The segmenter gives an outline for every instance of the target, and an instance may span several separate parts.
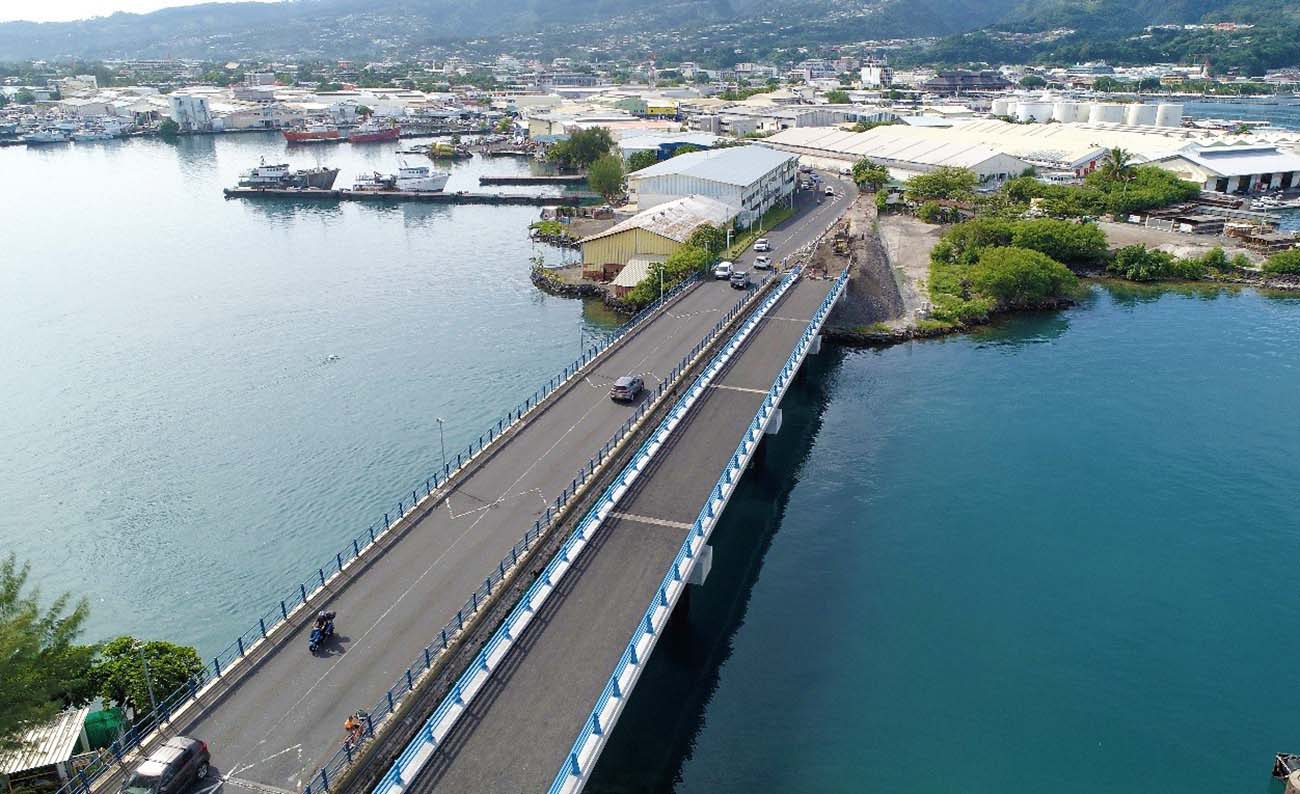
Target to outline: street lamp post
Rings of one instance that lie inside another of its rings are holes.
[[[447,463],[445,447],[445,440],[443,428],[444,421],[440,416],[435,418],[439,428],[440,443],[443,465],[444,463],[444,471],[447,471]]]
[[[150,700],[152,712],[156,715],[158,709],[150,674],[144,650],[144,644],[137,642],[136,647],[140,657]]]

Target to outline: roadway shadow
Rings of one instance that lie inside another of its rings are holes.
[[[323,642],[315,655],[323,657],[329,657],[340,656],[346,653],[347,647],[351,640],[349,636],[336,633]]]

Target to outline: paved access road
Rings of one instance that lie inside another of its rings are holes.
[[[337,612],[337,637],[319,657],[307,653],[307,628],[288,638],[200,719],[176,729],[209,742],[215,767],[230,792],[297,792],[336,751],[343,737],[342,721],[357,708],[370,708],[455,614],[456,610],[569,482],[574,474],[624,422],[634,408],[609,401],[607,391],[614,378],[627,374],[642,374],[649,388],[655,386],[743,294],[722,282],[709,281],[692,290],[596,366],[579,387],[563,394],[450,493],[448,498],[373,562],[363,574],[345,585],[326,607]],[[813,239],[838,211],[830,200],[818,205],[808,198],[806,211],[769,235],[779,247],[795,248]]]
[[[792,350],[831,287],[832,281],[803,279],[772,308],[701,401],[675,431],[648,470],[638,478],[612,518],[606,521],[487,684],[482,688],[408,792],[542,792],[548,788],[710,492]]]

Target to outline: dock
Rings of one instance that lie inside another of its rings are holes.
[[[504,176],[478,176],[479,183],[483,185],[573,185],[586,184],[588,177],[584,174],[575,174],[571,175],[526,175]]]
[[[543,206],[572,205],[595,200],[594,194],[574,193],[548,196],[529,194],[490,193],[461,191],[451,192],[362,191],[345,189],[287,188],[228,188],[223,191],[226,198],[276,198],[302,200],[345,200],[391,202],[420,202],[467,205],[471,204]]]

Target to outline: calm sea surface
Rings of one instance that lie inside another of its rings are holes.
[[[84,592],[92,602],[91,637],[129,632],[184,641],[214,653],[379,516],[441,464],[436,416],[445,419],[446,445],[452,454],[579,353],[583,330],[606,329],[618,323],[599,306],[543,296],[530,284],[528,227],[537,208],[225,200],[220,191],[261,158],[303,167],[320,162],[343,167],[338,186],[367,170],[395,171],[397,143],[287,148],[276,134],[188,138],[175,145],[149,140],[0,151],[5,235],[0,257],[0,345],[4,369],[0,387],[0,548],[30,560],[46,592]],[[477,174],[527,172],[527,162],[477,159],[455,167],[448,190],[477,189]]]
[[[1300,636],[1288,627],[1300,602],[1295,580],[1300,531],[1297,395],[1300,391],[1300,300],[1245,293],[1098,290],[1085,307],[1023,319],[974,336],[861,352],[828,352],[787,402],[784,430],[723,518],[710,582],[692,594],[691,616],[655,655],[588,791],[756,792],[1192,793],[1267,792],[1273,753],[1300,748],[1300,722],[1283,690],[1293,683]]]
[[[1266,792],[1272,753],[1300,750],[1300,729],[1290,697],[1300,637],[1295,631],[1300,427],[1300,300],[1251,292],[1097,290],[1086,304],[1064,313],[1026,317],[977,335],[856,353],[826,347],[786,400],[786,424],[726,515],[709,584],[693,593],[689,617],[662,643],[599,768],[591,791],[988,792]],[[577,352],[581,333],[617,322],[588,305],[539,295],[527,281],[531,208],[334,205],[223,201],[219,189],[261,156],[281,161],[286,149],[270,135],[145,142],[0,153],[6,235],[0,255],[0,505],[0,548],[30,560],[45,590],[85,592],[92,602],[92,638],[127,632],[194,643],[211,653],[440,463],[435,416],[445,418],[448,448],[460,447]],[[343,166],[345,183],[362,169],[393,170],[392,145],[354,150],[346,146],[290,153],[299,168],[320,159]],[[472,189],[476,172],[528,168],[524,163],[474,161],[458,167],[451,189]]]
[[[1269,121],[1272,127],[1289,130],[1300,130],[1300,99],[1292,98],[1266,98],[1232,102],[1197,101],[1184,103],[1185,114],[1189,117],[1219,119],[1258,121]]]

